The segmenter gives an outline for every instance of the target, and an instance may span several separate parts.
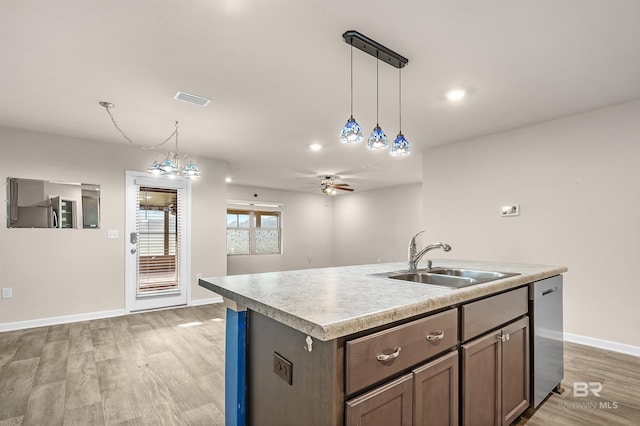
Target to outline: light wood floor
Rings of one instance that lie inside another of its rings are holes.
[[[19,425],[162,425],[224,425],[224,329],[224,309],[221,304],[167,310],[19,331],[0,333],[0,426]],[[202,322],[202,326],[179,327],[192,322]]]
[[[215,426],[224,424],[224,310],[221,305],[206,305],[137,314],[120,317],[11,332],[0,333],[0,426],[29,425],[198,425]],[[565,342],[565,392],[561,395],[552,395],[534,412],[528,412],[515,424],[531,426],[640,425],[640,358],[572,344]],[[600,397],[577,398],[571,394],[575,381],[603,383]],[[179,327],[192,322],[203,323],[190,327]]]

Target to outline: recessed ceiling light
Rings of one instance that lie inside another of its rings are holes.
[[[174,97],[174,99],[200,106],[205,107],[212,101],[206,98],[195,95],[180,91],[178,91]]]
[[[318,143],[314,143],[310,145],[309,144],[309,148],[313,151],[320,151],[322,149],[322,145]]]
[[[451,101],[458,101],[462,99],[466,96],[466,93],[464,89],[453,89],[446,93],[446,95],[447,99]]]
[[[231,177],[226,177],[225,180],[226,183],[231,183],[232,181]]]

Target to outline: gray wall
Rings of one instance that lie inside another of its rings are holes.
[[[568,333],[631,345],[640,346],[637,309],[640,291],[634,268],[640,255],[640,102],[633,102],[429,150],[423,154],[423,196],[424,226],[434,230],[433,238],[447,240],[455,248],[452,252],[456,258],[566,265],[570,270],[565,276],[564,309],[565,329]],[[511,203],[519,204],[522,212],[518,217],[499,217],[500,206]]]
[[[236,185],[228,185],[227,189],[228,199],[235,200],[270,202],[284,204],[282,217],[283,223],[283,255],[236,255],[227,257],[228,274],[233,275],[249,273],[314,268],[332,266],[333,262],[332,245],[332,231],[334,224],[332,198],[321,194],[310,194]]]
[[[2,181],[8,176],[24,178],[101,184],[101,226],[100,230],[82,229],[57,230],[53,229],[7,229],[4,222],[0,228],[0,287],[13,287],[13,299],[0,299],[0,324],[53,317],[122,310],[125,306],[125,240],[124,236],[125,214],[125,170],[144,170],[155,154],[128,145],[103,143],[0,127],[0,166]],[[226,162],[196,158],[203,176],[192,185],[191,296],[193,300],[213,298],[214,294],[197,285],[196,274],[201,272],[205,276],[224,275],[226,271],[224,210],[220,207],[226,204],[225,180]],[[120,239],[107,239],[107,229],[119,230]],[[6,200],[6,185],[1,184],[0,199]]]
[[[422,204],[421,183],[372,191],[356,192],[334,198],[334,217],[333,240],[334,264],[339,265],[368,264],[381,262],[404,261],[407,257],[407,247],[411,236],[422,229]],[[430,228],[422,240],[431,242],[433,235]]]

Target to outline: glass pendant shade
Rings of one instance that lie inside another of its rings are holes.
[[[154,175],[158,175],[162,173],[162,171],[160,167],[160,164],[156,159],[147,169],[148,172],[154,174]]]
[[[189,161],[187,165],[182,169],[182,172],[185,176],[190,177],[198,177],[200,176],[200,172],[198,167],[192,162],[194,161]]]
[[[390,151],[391,156],[399,156],[406,155],[410,154],[411,149],[409,143],[406,139],[402,133],[399,133],[394,141],[391,146]]]
[[[343,128],[340,135],[340,140],[342,143],[349,144],[360,143],[364,138],[363,132],[361,127],[355,120],[351,115]]]
[[[389,146],[387,137],[378,124],[373,130],[368,139],[368,148],[371,150],[387,149]]]

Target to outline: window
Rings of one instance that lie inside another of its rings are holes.
[[[236,202],[228,204],[227,213],[227,255],[277,254],[281,254],[281,205],[275,204],[256,204],[245,202]]]

